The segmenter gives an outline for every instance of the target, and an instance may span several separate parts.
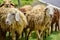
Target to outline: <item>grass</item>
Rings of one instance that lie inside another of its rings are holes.
[[[3,1],[4,0],[0,0],[0,5]]]
[[[60,40],[60,31],[58,32],[53,32],[50,36],[45,39],[46,40]]]
[[[46,40],[60,40],[60,31],[56,32],[54,32],[49,36],[46,38],[43,39]],[[37,40],[36,34],[34,33],[33,32],[30,38],[30,40]]]
[[[46,40],[60,40],[60,31],[56,32],[54,32],[49,36],[43,39]],[[31,36],[30,35],[29,40],[37,40],[37,37],[34,31]],[[24,38],[21,39],[24,40]]]

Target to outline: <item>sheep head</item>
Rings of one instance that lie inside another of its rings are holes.
[[[0,6],[1,7],[6,7],[6,8],[10,7],[14,7],[15,6],[12,2],[11,4],[11,0],[3,0],[3,2]]]
[[[20,21],[20,17],[18,12],[14,10],[11,10],[8,14],[7,12],[6,23],[6,24],[11,25],[15,19],[15,21]]]

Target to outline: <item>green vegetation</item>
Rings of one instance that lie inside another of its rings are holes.
[[[50,36],[45,39],[46,40],[60,40],[60,31],[58,32],[53,32]]]
[[[56,32],[54,32],[49,36],[43,39],[46,40],[60,40],[60,31]],[[29,40],[37,40],[37,36],[34,31],[31,36],[30,35]],[[23,40],[23,39],[22,38],[22,40]]]
[[[28,4],[32,4],[33,0],[20,0],[20,5],[22,6]],[[18,6],[18,0],[11,0],[12,2],[13,3]],[[0,5],[3,1],[4,0],[0,0]]]
[[[32,4],[33,0],[20,0],[20,5],[22,6],[28,4]],[[18,1],[16,0],[12,0],[13,3],[18,5]]]
[[[0,0],[0,5],[3,1],[4,0]]]

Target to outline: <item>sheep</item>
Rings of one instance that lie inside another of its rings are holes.
[[[46,8],[46,10],[49,10],[49,14],[50,14],[52,19],[51,26],[51,34],[53,31],[53,27],[54,29],[53,25],[54,23],[55,25],[55,31],[57,31],[57,26],[59,31],[59,18],[60,8],[57,7],[53,5],[49,4]],[[55,23],[56,23],[57,24],[55,24]]]
[[[5,32],[6,31],[7,33],[7,31],[12,33],[12,40],[16,40],[14,39],[15,35],[15,31],[17,34],[20,34],[16,36],[20,36],[23,30],[26,26],[28,24],[27,21],[27,20],[23,13],[19,11],[15,8],[2,8],[4,9],[0,10],[0,17],[1,15],[0,21],[1,19],[0,23],[2,31]],[[1,9],[1,8],[0,7],[0,9]],[[3,11],[2,12],[2,10],[3,10]],[[13,19],[13,17],[14,17],[14,18]],[[5,35],[6,35],[6,34],[5,33]]]
[[[32,10],[32,6],[30,5],[26,5],[19,8],[19,10],[25,14],[30,12]]]
[[[15,6],[12,2],[11,4],[11,0],[5,0],[2,2],[4,3],[0,5],[0,13],[3,12],[1,13],[6,13],[9,9],[7,8],[14,8]],[[0,16],[6,15],[4,14]],[[10,37],[10,32],[9,35]],[[4,28],[3,30],[5,30]],[[6,33],[5,32],[5,34],[6,34]],[[3,37],[3,39],[4,39],[4,38]]]
[[[11,3],[11,0],[5,0],[2,2],[4,3],[0,5],[0,15],[2,13],[6,13],[9,9],[6,8],[14,8],[14,4]],[[6,14],[2,14],[1,16],[5,15]],[[3,30],[5,30],[4,28]],[[2,32],[3,32],[3,31],[2,30]],[[6,32],[5,33],[6,35]],[[9,35],[10,37],[10,34]],[[3,37],[3,39],[4,39],[4,38]]]
[[[21,35],[24,28],[26,27],[26,25],[28,25],[26,17],[24,16],[24,14],[16,9],[14,8],[12,10],[9,10],[13,12],[7,14],[6,22],[8,25],[11,25],[11,27],[12,29],[11,29],[13,34],[14,34],[13,32],[16,32],[18,35],[15,36],[20,36]],[[9,17],[12,17],[12,18],[9,18]],[[13,35],[14,37],[15,35]],[[15,17],[13,18],[13,17]],[[12,10],[13,10],[13,11]],[[15,21],[14,21],[15,20]],[[12,23],[11,23],[12,22]]]
[[[38,6],[34,6],[32,10],[31,10],[29,14],[26,15],[28,23],[27,29],[28,27],[30,29],[28,33],[27,34],[27,40],[28,40],[29,34],[32,33],[30,32],[34,30],[35,31],[37,35],[39,40],[42,40],[41,34],[42,35],[44,30],[48,28],[48,30],[51,23],[51,20],[50,15],[44,12],[45,8],[46,7],[41,7],[44,5],[40,6],[42,5],[36,5]],[[48,20],[48,21],[47,22],[47,20]]]
[[[25,5],[17,9],[20,11],[26,16],[28,14],[29,14],[32,9],[32,6],[30,5]],[[22,38],[24,33],[24,31],[26,36],[26,29],[28,28],[24,28],[24,30],[22,34]]]

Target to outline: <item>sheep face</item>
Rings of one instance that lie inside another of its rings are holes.
[[[9,24],[10,25],[12,20],[14,19],[14,15],[11,15],[10,12],[7,16],[6,20],[6,24]]]
[[[11,12],[7,14],[6,20],[6,24],[11,25],[15,19],[16,22],[17,21],[19,21],[20,20],[19,13],[18,14],[15,10],[14,12]]]
[[[47,6],[46,8],[51,16],[52,15],[54,14],[54,7],[50,6]]]

